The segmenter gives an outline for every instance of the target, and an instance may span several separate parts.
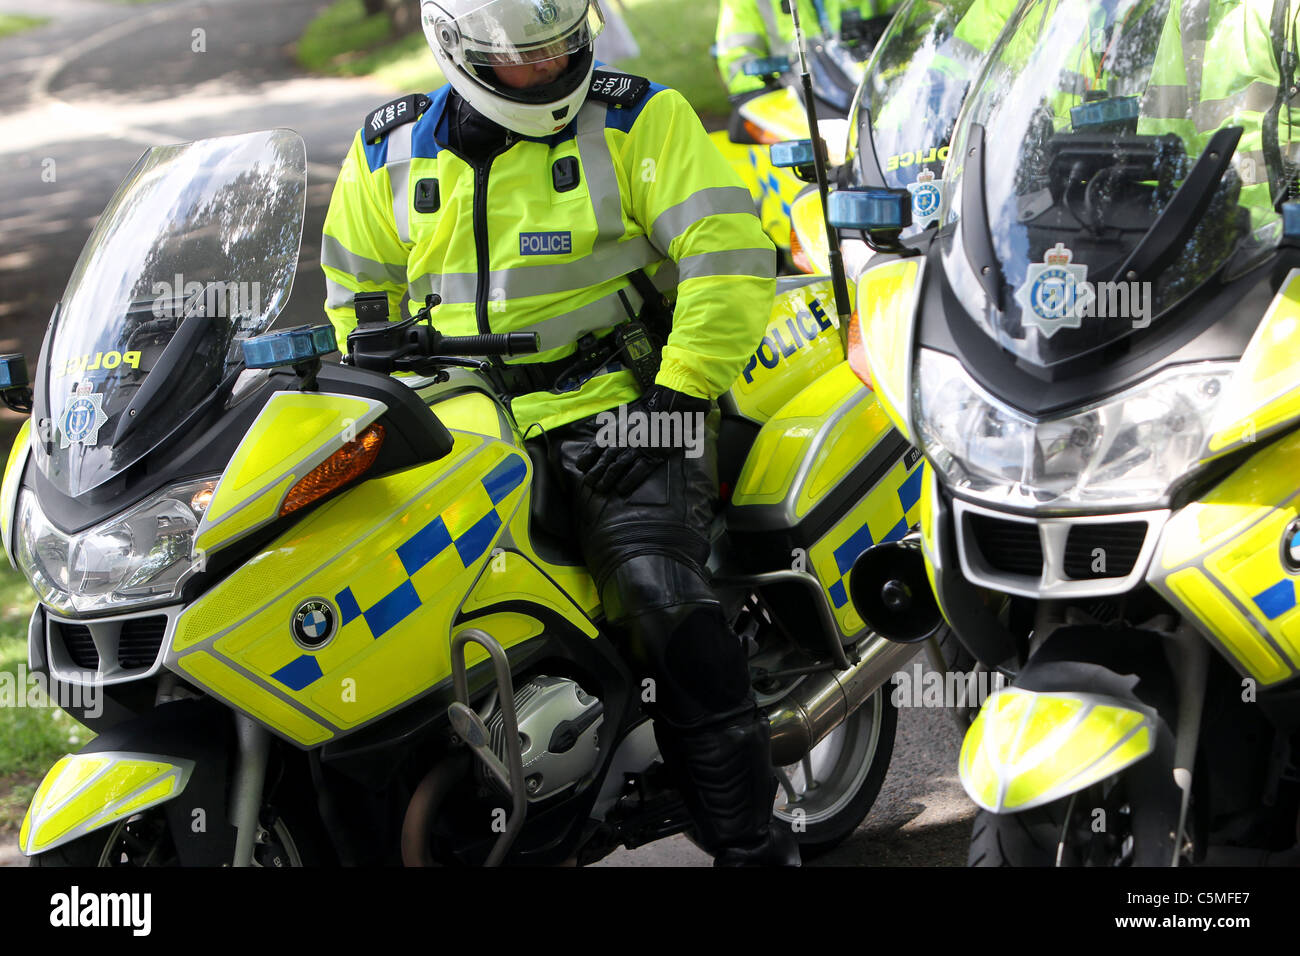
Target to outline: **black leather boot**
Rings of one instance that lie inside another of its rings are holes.
[[[715,857],[715,866],[800,866],[798,843],[791,831],[774,823],[771,816],[777,783],[770,764],[770,730],[767,720],[751,705],[750,710],[709,726],[687,729],[675,727],[661,718],[655,722],[656,737],[666,764],[681,783],[683,796],[695,822],[698,840]]]

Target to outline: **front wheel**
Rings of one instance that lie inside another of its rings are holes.
[[[163,809],[156,807],[100,830],[95,831],[68,843],[31,857],[28,865],[35,867],[172,867],[180,865],[175,846]],[[302,838],[295,840],[294,833],[284,817],[267,811],[259,825],[253,856],[254,866],[276,868],[310,866],[308,844]]]
[[[1151,793],[1155,790],[1138,770],[1147,769],[1141,764],[1135,770],[1066,798],[1018,813],[996,814],[983,810],[976,813],[967,865],[982,867],[1125,866],[1170,866],[1173,850],[1172,834],[1177,825],[1176,793]],[[1180,850],[1180,862],[1185,865],[1195,862],[1195,840],[1188,838]],[[1198,831],[1195,802],[1188,822],[1194,833]]]
[[[852,834],[867,816],[878,795],[891,760],[898,714],[883,685],[842,723],[813,748],[801,762],[776,769],[780,783],[773,811],[775,821],[796,833],[803,859],[812,859],[836,847]]]

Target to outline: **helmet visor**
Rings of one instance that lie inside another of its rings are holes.
[[[424,29],[450,55],[460,57],[471,68],[531,66],[561,59],[588,49],[605,24],[598,3],[585,0],[491,0],[472,11],[451,16],[434,3],[426,3],[424,9]]]

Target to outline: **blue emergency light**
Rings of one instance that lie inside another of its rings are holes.
[[[1110,98],[1087,103],[1071,108],[1070,112],[1072,125],[1075,131],[1117,123],[1127,123],[1139,118],[1140,110],[1139,98],[1135,96]]]
[[[30,380],[25,356],[20,353],[0,355],[0,390],[6,390],[26,387],[30,385]]]
[[[242,344],[245,366],[250,369],[264,369],[296,365],[338,350],[333,326],[323,325],[315,327],[303,326],[296,328],[262,335],[245,340]]]
[[[787,141],[774,144],[769,147],[769,154],[772,165],[784,168],[793,168],[813,166],[815,162],[815,158],[812,141],[806,139]]]
[[[831,225],[837,228],[867,231],[900,231],[911,224],[911,196],[907,190],[880,189],[841,189],[831,193],[828,198],[828,217]]]
[[[744,75],[761,77],[773,74],[783,74],[791,69],[790,59],[786,56],[774,56],[750,60],[743,65],[742,71]]]

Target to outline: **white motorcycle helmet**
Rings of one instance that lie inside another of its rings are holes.
[[[587,95],[594,67],[594,40],[604,26],[603,14],[595,0],[422,0],[421,17],[425,35],[437,62],[450,84],[474,109],[503,127],[526,136],[545,137],[570,124]]]

